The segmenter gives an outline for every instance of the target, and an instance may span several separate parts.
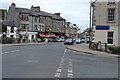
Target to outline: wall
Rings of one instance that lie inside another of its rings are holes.
[[[119,19],[118,18],[118,3],[115,4],[117,5],[111,4],[113,5],[108,5],[108,4],[107,0],[105,3],[105,1],[101,2],[98,2],[96,1],[94,9],[94,13],[93,17],[94,15],[94,20],[96,20],[92,23],[95,23],[93,30],[94,31],[95,31],[95,37],[94,35],[95,39],[94,38],[93,42],[98,42],[99,40],[103,42],[107,43],[107,32],[110,31],[114,31],[114,45],[116,45],[120,44],[118,40],[120,40],[120,38],[117,36],[120,36],[120,30],[118,33],[118,31],[120,28],[118,28]],[[115,15],[115,22],[108,22],[107,20],[108,12],[108,8],[115,8],[115,12],[116,10]],[[95,27],[98,25],[103,26],[110,26],[110,30],[95,30]],[[99,1],[101,0],[97,0]]]

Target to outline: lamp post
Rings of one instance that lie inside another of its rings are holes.
[[[91,28],[92,30],[91,25],[91,5],[92,1],[90,0],[90,14],[89,27],[89,48],[91,48],[91,42],[92,41],[91,38],[92,40],[91,36],[92,38],[91,33]]]

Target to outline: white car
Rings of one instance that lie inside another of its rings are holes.
[[[78,40],[75,40],[76,45],[77,44],[81,44],[81,40],[80,39],[76,39]]]

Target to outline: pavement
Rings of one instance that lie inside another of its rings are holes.
[[[89,44],[74,44],[76,45],[68,46],[67,47],[68,49],[73,50],[75,51],[84,53],[98,56],[111,57],[115,57],[119,58],[120,56],[120,55],[112,54],[107,52],[94,50],[90,49],[89,48]]]

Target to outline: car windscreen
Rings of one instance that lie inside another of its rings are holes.
[[[65,41],[72,41],[72,39],[68,39]]]

